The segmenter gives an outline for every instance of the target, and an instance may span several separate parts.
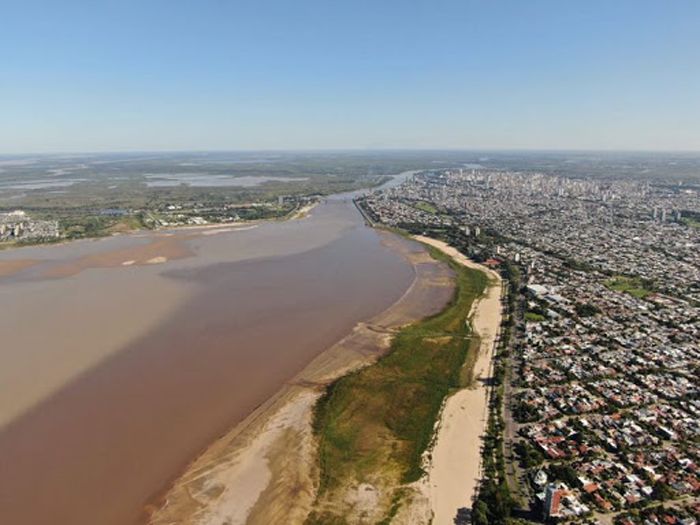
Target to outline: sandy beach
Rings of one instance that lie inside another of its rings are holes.
[[[445,266],[434,260],[423,250],[408,254],[417,271],[413,286],[393,306],[367,323],[359,323],[349,335],[319,356],[281,391],[218,441],[196,460],[164,496],[160,506],[152,509],[150,525],[287,524],[302,524],[314,503],[318,482],[317,449],[311,425],[314,406],[328,383],[358,367],[371,363],[389,347],[391,339],[398,328],[440,310],[448,300],[454,286]],[[472,320],[474,329],[480,336],[480,352],[474,368],[475,386],[457,392],[445,402],[427,476],[413,487],[415,494],[394,519],[393,523],[415,524],[428,522],[432,515],[434,524],[451,523],[459,507],[469,507],[479,476],[481,437],[485,428],[487,413],[487,394],[486,381],[489,377],[494,344],[501,318],[500,275],[471,261],[444,243],[416,236],[418,241],[438,248],[461,264],[486,272],[491,277],[491,286],[473,307]],[[385,234],[385,242],[396,242],[393,236]],[[433,305],[426,310],[427,301]]]
[[[472,326],[480,338],[480,351],[473,371],[474,385],[456,392],[446,400],[438,426],[438,432],[430,461],[427,467],[428,474],[422,485],[422,491],[427,497],[436,524],[452,524],[458,508],[471,508],[472,500],[480,475],[480,455],[481,439],[486,427],[488,415],[488,380],[491,376],[493,352],[502,317],[501,296],[501,279],[498,273],[482,265],[475,263],[444,242],[424,237],[416,236],[416,240],[437,248],[460,264],[483,271],[489,275],[491,282],[487,292],[472,307]]]

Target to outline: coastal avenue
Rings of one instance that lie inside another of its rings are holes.
[[[276,391],[316,355],[346,334],[357,322],[381,312],[401,296],[414,279],[410,263],[381,243],[345,196],[321,203],[305,220],[265,223],[251,229],[207,229],[128,235],[93,241],[11,250],[0,254],[0,260],[25,261],[14,274],[0,277],[0,328],[3,334],[0,412],[0,458],[0,522],[17,525],[43,523],[74,525],[137,523],[144,508],[205,446]],[[144,256],[152,264],[125,264]]]

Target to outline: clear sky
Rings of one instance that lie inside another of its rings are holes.
[[[342,0],[170,0],[0,1],[0,152],[232,149],[441,148],[700,150],[700,0]]]

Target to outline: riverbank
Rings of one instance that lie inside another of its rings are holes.
[[[448,397],[443,406],[433,449],[427,465],[427,475],[422,486],[422,490],[430,506],[435,524],[452,523],[459,508],[470,508],[480,479],[481,442],[488,422],[488,390],[492,373],[492,364],[495,346],[502,317],[501,294],[501,278],[498,273],[469,259],[452,247],[441,241],[416,235],[415,239],[434,247],[449,256],[459,264],[483,272],[489,276],[489,286],[485,293],[473,304],[470,316],[472,327],[479,339],[478,355],[474,364],[470,385]]]
[[[380,232],[384,241],[407,256],[416,270],[415,281],[400,300],[368,323],[359,323],[348,336],[312,361],[297,377],[201,455],[150,510],[149,525],[204,525],[331,523],[337,516],[352,522],[375,522],[386,519],[403,524],[451,523],[459,507],[469,507],[479,476],[481,439],[487,419],[487,389],[494,344],[500,324],[500,275],[471,261],[444,243],[423,237],[413,238],[437,251],[430,256],[423,248],[416,252],[406,251],[409,243],[388,232]],[[456,276],[446,268],[448,259],[458,266]],[[425,310],[426,298],[432,298],[432,310]]]
[[[473,320],[489,341],[486,327],[494,322],[491,310],[476,313],[482,305],[482,295],[489,287],[487,273],[444,244],[422,237],[413,238],[431,247],[434,259],[449,261],[455,273],[456,291],[451,303],[437,315],[406,327],[395,335],[389,353],[372,366],[344,377],[332,386],[317,408],[316,424],[320,445],[320,487],[313,511],[306,523],[319,525],[339,522],[363,523],[428,524],[436,516],[434,523],[451,523],[456,513],[456,506],[449,515],[442,510],[450,505],[449,492],[459,493],[461,478],[445,471],[456,466],[451,461],[467,461],[466,472],[478,471],[481,430],[460,425],[456,436],[445,439],[444,425],[437,422],[441,414],[452,416],[452,397],[447,398],[454,390],[467,386],[482,394],[477,385],[485,377],[490,361],[490,353],[484,353],[473,331]],[[484,413],[477,396],[473,396],[476,406],[467,406],[466,411]],[[464,438],[469,441],[466,454],[462,450]],[[427,490],[431,483],[435,491]]]
[[[445,264],[434,261],[422,246],[386,232],[379,232],[383,242],[399,252],[411,262],[415,272],[414,282],[403,296],[389,308],[368,322],[358,324],[346,337],[313,360],[303,371],[274,396],[202,454],[162,497],[161,504],[151,508],[150,525],[244,523],[303,523],[315,500],[320,476],[317,460],[317,445],[312,426],[314,406],[329,384],[359,367],[373,362],[389,348],[392,338],[401,327],[442,310],[453,294],[452,273]]]

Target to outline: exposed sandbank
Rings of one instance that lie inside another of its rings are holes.
[[[137,237],[147,236],[152,240],[149,244],[116,251],[89,255],[52,268],[44,273],[45,277],[54,278],[70,276],[89,268],[104,268],[150,264],[158,264],[167,260],[188,257],[194,254],[182,243],[199,235],[206,236],[248,230],[267,222],[297,220],[307,217],[318,202],[312,202],[282,218],[264,219],[249,221],[242,223],[216,223],[200,225],[187,225],[159,228],[155,230],[137,229],[125,229],[103,237],[81,240],[93,240],[130,235]],[[33,259],[18,259],[16,260],[0,260],[0,277],[4,277],[14,275],[41,262]],[[24,246],[18,245],[11,248],[16,249],[29,246],[57,246],[70,244],[73,240],[63,240],[62,242],[30,245]]]
[[[313,202],[303,206],[295,211],[290,215],[289,220],[296,220],[304,218],[308,216],[313,208],[319,203]]]
[[[43,272],[43,277],[55,278],[68,277],[90,268],[109,268],[123,266],[154,264],[159,264],[171,259],[179,259],[192,256],[193,252],[184,241],[189,239],[185,236],[175,237],[162,234],[154,234],[148,244],[138,245],[121,249],[91,254],[60,264],[55,265]]]

